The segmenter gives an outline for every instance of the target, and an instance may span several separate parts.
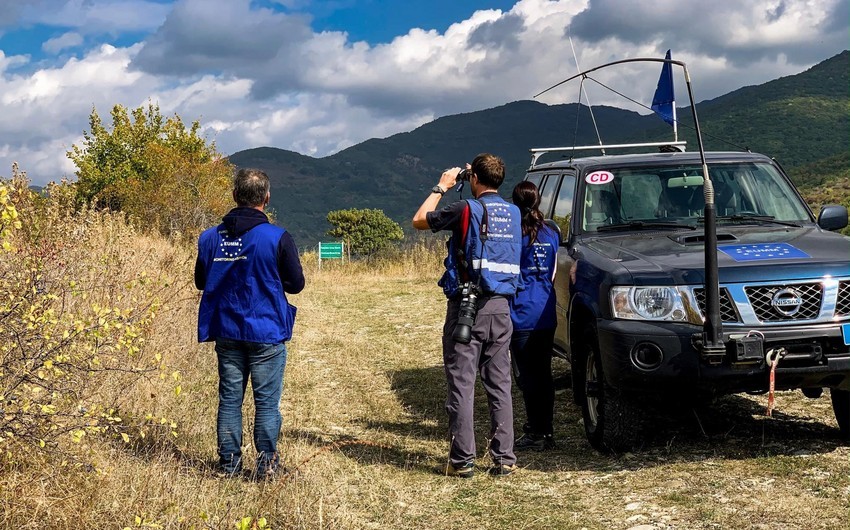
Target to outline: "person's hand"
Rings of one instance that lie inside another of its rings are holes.
[[[448,169],[443,172],[440,178],[438,185],[446,190],[448,190],[455,186],[457,180],[457,176],[462,168],[457,167],[453,167]]]

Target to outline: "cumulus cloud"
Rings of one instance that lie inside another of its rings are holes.
[[[689,65],[698,101],[800,71],[845,49],[849,0],[826,0],[816,3],[793,0],[717,0],[710,5],[656,0],[519,0],[509,11],[481,10],[441,32],[414,28],[386,43],[351,42],[345,32],[313,32],[309,16],[297,12],[306,0],[278,0],[286,12],[261,7],[249,0],[180,0],[172,6],[147,0],[41,0],[41,6],[52,4],[55,13],[41,17],[59,24],[59,13],[66,13],[70,28],[89,22],[106,27],[108,19],[121,27],[150,28],[148,37],[131,47],[99,46],[49,67],[19,68],[31,60],[26,56],[7,57],[0,50],[0,102],[5,116],[0,126],[0,175],[17,159],[38,184],[74,171],[63,153],[79,140],[93,105],[104,117],[116,102],[133,108],[152,100],[167,114],[176,112],[187,122],[198,118],[224,154],[265,144],[322,157],[367,139],[406,131],[442,115],[478,110],[525,98],[577,72],[568,37],[572,37],[580,65],[585,68],[626,57],[661,56],[667,48]],[[658,78],[658,65],[635,64],[599,72],[593,78],[648,104]],[[587,82],[590,102],[643,110]],[[574,82],[547,93],[541,100],[547,103],[576,102],[580,86]],[[58,52],[75,39],[64,36],[43,45]],[[10,16],[2,8],[16,3],[0,0],[0,24]],[[33,15],[21,7],[17,20]],[[131,15],[115,14],[120,5]],[[99,16],[89,6],[105,8]]]
[[[848,0],[822,0],[815,2],[807,0],[715,0],[709,5],[697,2],[684,2],[673,0],[589,0],[587,9],[576,16],[571,25],[573,35],[589,43],[599,43],[611,38],[626,45],[640,44],[654,41],[689,54],[723,57],[727,63],[740,66],[784,55],[790,62],[799,64],[823,59],[823,49],[838,51],[847,46],[847,33],[850,28],[850,17],[836,18],[836,14],[847,13]]]
[[[74,28],[79,32],[88,34],[105,33],[115,34],[128,31],[151,31],[159,26],[171,9],[170,5],[150,0],[29,0],[25,2],[18,0],[0,0],[0,27],[18,24],[29,26],[39,24],[53,27]]]
[[[80,46],[83,42],[83,38],[79,33],[73,32],[68,32],[57,37],[49,39],[42,44],[42,50],[51,54],[55,54],[65,49]]]

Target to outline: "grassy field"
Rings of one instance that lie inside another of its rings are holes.
[[[556,451],[519,455],[520,472],[500,480],[481,473],[468,482],[440,476],[431,470],[447,458],[447,422],[443,406],[445,387],[439,342],[445,306],[437,285],[438,261],[432,256],[378,267],[335,264],[319,272],[307,257],[308,288],[292,300],[299,308],[295,337],[290,344],[282,406],[284,421],[280,448],[291,473],[274,482],[258,483],[249,476],[227,479],[215,476],[216,371],[213,348],[194,343],[197,296],[188,283],[179,286],[161,315],[148,347],[158,349],[181,374],[181,395],[151,390],[156,384],[131,390],[128,400],[153,399],[159,410],[179,423],[177,438],[149,443],[104,439],[87,446],[92,467],[63,468],[37,458],[4,469],[0,481],[0,515],[4,528],[232,528],[248,517],[274,528],[555,528],[574,529],[850,528],[850,449],[840,446],[828,398],[809,400],[798,393],[779,393],[773,419],[762,416],[766,399],[740,395],[726,398],[707,410],[681,410],[658,422],[653,441],[640,452],[606,457],[591,450],[584,438],[580,414],[569,389],[560,389],[556,398]],[[479,387],[476,415],[480,466],[486,468],[487,404]],[[190,275],[191,256],[188,250],[182,260],[171,257],[172,273]],[[558,362],[556,376],[566,375],[569,366]],[[517,425],[524,413],[517,407]]]

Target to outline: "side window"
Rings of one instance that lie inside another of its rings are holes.
[[[540,184],[543,177],[542,173],[537,173],[529,175],[528,175],[525,180],[534,184],[538,187],[538,190],[540,188]]]
[[[560,228],[563,237],[566,237],[569,231],[573,203],[575,191],[576,176],[572,174],[564,174],[556,199],[554,211],[552,218]]]
[[[557,188],[560,175],[558,174],[546,175],[545,179],[540,188],[540,197],[541,197],[539,209],[543,213],[544,217],[548,217],[551,210],[551,205]]]

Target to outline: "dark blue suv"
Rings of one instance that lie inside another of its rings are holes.
[[[843,440],[850,440],[850,239],[835,232],[847,226],[847,208],[826,205],[816,219],[779,165],[766,156],[752,153],[712,152],[705,155],[715,194],[721,315],[726,353],[707,355],[699,346],[705,312],[704,219],[704,181],[699,153],[673,152],[587,157],[537,164],[542,149],[537,151],[525,178],[541,188],[541,210],[560,227],[562,236],[555,286],[558,300],[556,352],[571,361],[575,400],[582,406],[586,433],[591,445],[602,451],[628,450],[643,441],[646,396],[658,395],[699,398],[742,392],[767,392],[769,376],[768,354],[779,356],[775,379],[776,389],[801,389],[808,397],[818,397],[828,387]]]

